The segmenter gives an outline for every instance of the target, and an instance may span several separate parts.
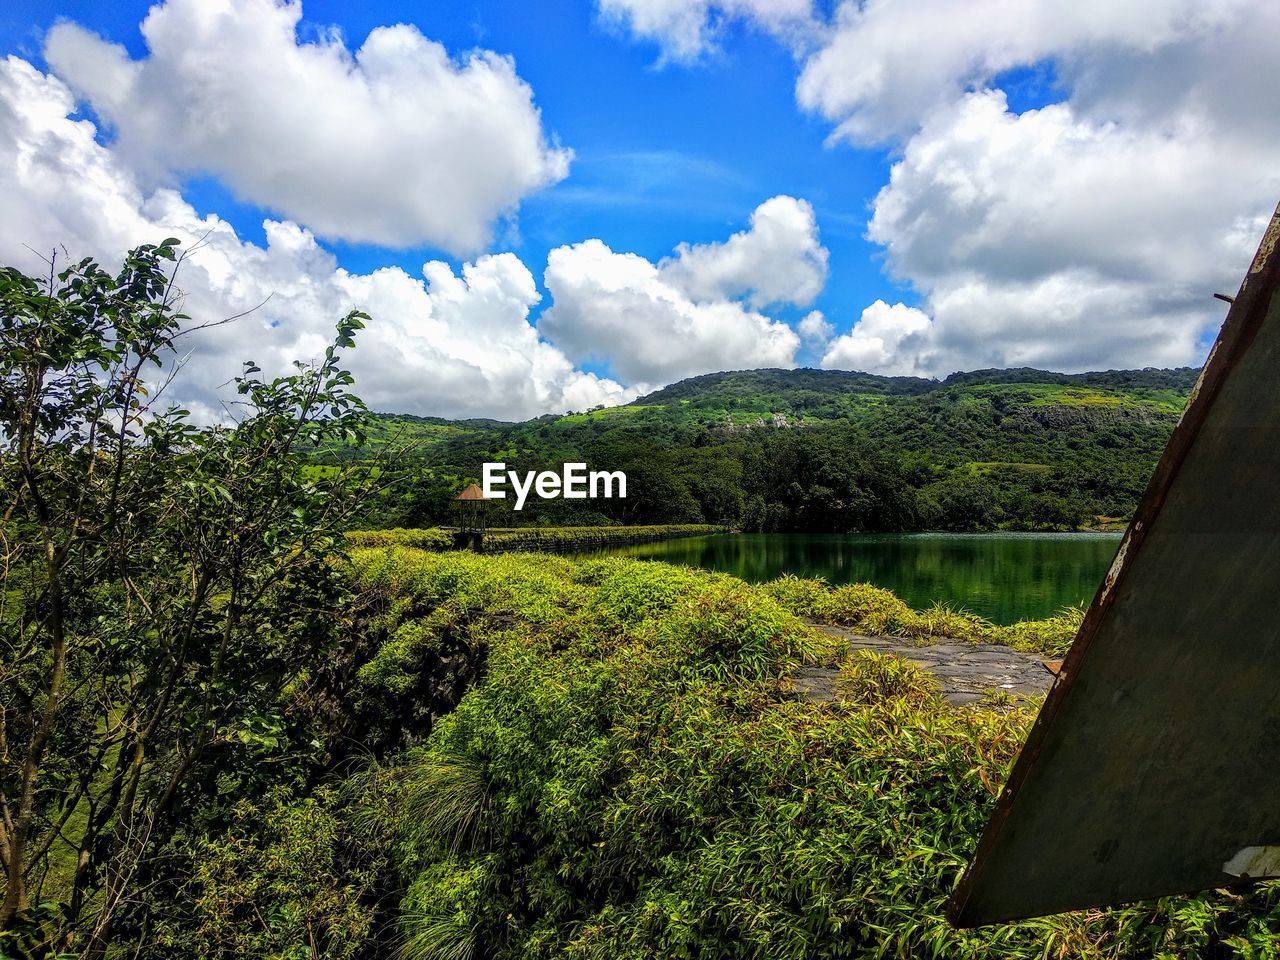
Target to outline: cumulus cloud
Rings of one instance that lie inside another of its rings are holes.
[[[664,61],[691,63],[717,50],[717,38],[725,23],[735,19],[754,23],[772,33],[798,41],[815,27],[812,0],[674,0],[599,0],[600,13],[605,20],[622,26],[635,36],[658,43]]]
[[[828,252],[821,244],[812,206],[805,200],[780,195],[764,202],[751,214],[750,229],[735,234],[724,242],[695,245],[681,244],[673,256],[660,262],[662,278],[697,301],[745,298],[755,308],[784,303],[806,306],[822,291],[827,275]]]
[[[799,50],[798,103],[833,124],[832,142],[887,146],[896,155],[889,182],[874,199],[867,237],[885,248],[888,269],[922,294],[923,315],[901,314],[887,327],[864,318],[831,352],[831,361],[942,374],[964,367],[1027,363],[1064,368],[1199,362],[1221,312],[1208,295],[1234,289],[1280,192],[1280,113],[1263,78],[1271,73],[1280,29],[1280,6],[1247,0],[1143,0],[1139,2],[1028,0],[842,0],[807,49]],[[650,33],[681,12],[695,24],[733,16],[752,17],[765,30],[775,21],[729,5],[705,7],[690,1],[650,6]],[[1014,70],[1028,70],[1053,83],[1050,106],[1017,113],[1000,88]],[[912,356],[880,356],[877,345]],[[673,36],[697,37],[696,31],[671,28]]]
[[[1280,191],[1280,171],[1273,162],[1280,139],[1203,129],[1203,121],[1185,114],[1177,130],[1101,121],[1079,114],[1070,102],[1014,115],[999,91],[968,94],[955,110],[938,114],[912,139],[875,202],[868,237],[886,247],[889,269],[924,292],[934,322],[931,366],[936,374],[963,367],[1029,363],[1063,369],[1134,364],[1190,364],[1201,359],[1203,338],[1222,315],[1209,294],[1235,290]]]
[[[968,95],[954,110],[938,116],[909,141],[888,185],[875,200],[868,236],[887,249],[891,269],[929,287],[955,273],[978,271],[993,279],[1027,279],[1059,270],[1086,268],[1112,278],[1162,280],[1176,275],[1192,285],[1224,280],[1222,268],[1248,262],[1248,232],[1264,209],[1259,200],[1280,188],[1280,170],[1267,143],[1233,138],[1230,158],[1224,156],[1223,145],[1191,119],[1177,132],[1092,120],[1066,102],[1016,114],[1009,111],[1003,92],[987,91]],[[1226,166],[1249,176],[1223,178]]]
[[[554,301],[539,320],[539,330],[576,361],[608,360],[614,373],[629,383],[658,384],[705,372],[748,367],[793,367],[800,339],[787,324],[778,322],[732,299],[695,300],[668,278],[664,269],[633,253],[616,253],[597,238],[551,251],[544,279]]]
[[[1214,35],[1239,21],[1241,13],[1251,6],[1250,0],[1144,0],[1138,3],[1116,3],[1111,0],[970,0],[962,5],[949,0],[843,0],[820,50],[806,61],[797,86],[798,102],[837,123],[838,134],[863,142],[878,142],[911,134],[926,116],[955,102],[967,89],[984,87],[1004,71],[1049,60],[1060,61],[1064,72],[1097,55],[1134,62],[1170,45]]]
[[[293,219],[322,236],[401,247],[427,243],[461,255],[485,248],[496,219],[513,212],[524,196],[566,177],[571,153],[548,141],[529,86],[517,74],[511,58],[479,50],[457,60],[411,25],[379,27],[352,53],[334,31],[312,42],[299,42],[297,31],[303,8],[296,0],[164,0],[152,7],[141,28],[150,54],[141,61],[69,21],[54,26],[46,36],[46,61],[115,131],[117,153],[152,186],[182,174],[212,174],[243,199]]]
[[[820,363],[825,369],[843,369],[891,375],[927,375],[919,357],[929,344],[933,323],[923,311],[900,303],[888,304],[881,299],[865,308],[853,330],[832,340]]]
[[[826,47],[807,62],[798,85],[799,101],[837,123],[837,135],[863,142],[897,138],[902,144],[888,183],[874,200],[867,237],[885,248],[889,272],[920,290],[930,325],[896,342],[897,366],[941,375],[961,368],[1028,364],[1069,370],[1126,365],[1197,364],[1222,313],[1209,294],[1234,291],[1280,192],[1280,119],[1270,94],[1250,78],[1265,70],[1280,31],[1280,7],[1229,0],[1154,0],[1138,5],[977,0],[976,6],[872,0],[862,6],[842,5]],[[1051,62],[1064,94],[1061,102],[1017,113],[999,88],[1001,71]]]
[[[93,123],[68,119],[75,101],[65,84],[13,56],[0,64],[0,166],[14,175],[0,197],[0,262],[33,270],[40,264],[25,244],[44,251],[64,243],[73,257],[92,253],[109,261],[134,244],[176,236],[189,246],[203,238],[202,248],[183,266],[178,285],[187,291],[186,311],[197,321],[223,318],[263,304],[243,320],[188,337],[189,359],[173,395],[206,419],[220,418],[219,389],[248,357],[270,370],[284,370],[290,360],[320,355],[338,317],[356,307],[374,316],[348,360],[362,396],[375,408],[437,415],[518,417],[624,401],[636,395],[617,383],[580,370],[563,353],[540,338],[529,317],[540,298],[529,270],[513,254],[485,255],[455,271],[442,262],[427,263],[420,278],[394,267],[359,275],[342,269],[309,231],[291,222],[266,221],[266,246],[243,242],[228,223],[215,216],[202,217],[172,189],[146,190],[114,151],[97,142]]]
[[[544,280],[554,302],[538,322],[539,330],[578,362],[605,361],[625,381],[654,385],[701,373],[747,367],[794,366],[800,338],[790,326],[759,312],[770,304],[808,305],[821,291],[827,275],[827,250],[821,245],[813,209],[807,201],[780,195],[761,203],[751,215],[749,228],[719,243],[683,244],[656,265],[634,253],[617,253],[597,239],[551,251]],[[806,321],[810,335],[822,318],[816,311]]]
[[[824,344],[831,339],[834,333],[834,327],[820,310],[813,310],[804,317],[797,325],[797,331],[805,342],[817,345]]]
[[[1202,363],[1206,352],[1202,339],[1225,311],[1202,289],[1189,294],[1185,289],[1162,291],[1158,285],[1109,279],[1091,271],[1063,270],[1030,281],[998,282],[976,277],[935,289],[926,304],[934,319],[928,340],[905,347],[920,347],[915,360],[922,370],[939,376],[962,369],[1016,366],[1030,366],[1070,372],[1128,366],[1182,366]]]

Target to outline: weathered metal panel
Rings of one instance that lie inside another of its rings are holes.
[[[1280,299],[1279,208],[1231,308],[1195,392],[1156,470],[1112,567],[1091,606],[949,908],[953,923],[970,926],[1248,882],[1256,873],[1280,873],[1280,655]]]

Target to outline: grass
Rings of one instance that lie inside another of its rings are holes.
[[[566,414],[558,419],[559,423],[579,424],[595,420],[605,420],[628,419],[640,414],[656,409],[661,409],[660,405],[631,404],[623,406],[605,407],[587,412]]]
[[[635,543],[694,536],[702,536],[723,532],[723,528],[705,524],[566,527],[493,528],[487,531],[484,540],[486,553],[524,551],[565,553],[580,551],[613,544]],[[350,544],[355,547],[375,547],[406,546],[419,549],[440,551],[455,549],[452,531],[431,528],[423,529],[394,528],[381,530],[353,531],[347,534]]]
[[[927,644],[943,638],[975,643],[1000,643],[1022,651],[1054,656],[1062,656],[1069,647],[1083,617],[1083,609],[1069,606],[1052,618],[999,625],[969,612],[938,604],[924,610],[913,609],[890,591],[864,583],[832,587],[824,581],[785,576],[760,587],[796,616],[817,622],[844,626],[866,634],[902,637]]]
[[[931,678],[901,660],[863,651],[840,661],[841,700],[828,704],[795,699],[787,679],[798,665],[841,658],[830,639],[803,620],[828,618],[926,637],[937,631],[1003,631],[1029,648],[1055,649],[1068,630],[1054,620],[1000,628],[944,608],[914,612],[885,591],[786,578],[757,588],[727,575],[617,558],[577,560],[533,554],[490,556],[397,549],[354,552],[354,586],[388,640],[360,674],[366,697],[388,696],[420,668],[420,656],[443,631],[486,651],[485,676],[435,728],[425,748],[400,759],[406,772],[440,780],[439,811],[420,810],[411,818],[443,828],[400,830],[405,955],[420,958],[770,958],[1123,958],[1276,957],[1274,930],[1280,927],[1280,887],[1265,884],[1243,895],[1171,898],[1120,910],[1088,912],[963,932],[948,927],[942,911],[1032,720],[1030,711],[949,707],[933,694]]]
[[[1050,465],[1031,463],[991,461],[975,461],[968,464],[968,471],[971,476],[986,476],[1003,471],[1007,471],[1030,474],[1046,475],[1052,473],[1054,468]]]
[[[347,537],[349,543],[354,547],[385,547],[400,546],[439,551],[454,549],[454,540],[451,532],[435,528],[412,529],[408,528],[391,528],[384,529],[348,532]]]
[[[1015,384],[969,384],[964,389],[976,397],[1000,397],[1031,408],[1058,407],[1114,411],[1125,408],[1175,416],[1180,413],[1186,402],[1185,396],[1174,390],[1149,387],[1129,389],[1110,389],[1046,383],[1019,383]]]

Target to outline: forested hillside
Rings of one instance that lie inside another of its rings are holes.
[[[531,501],[517,514],[508,503],[495,506],[499,524],[725,523],[752,530],[897,531],[906,530],[1075,529],[1128,518],[1195,382],[1196,369],[1115,371],[1069,375],[1028,369],[986,370],[952,375],[943,381],[820,370],[758,370],[714,374],[681,381],[624,406],[540,418],[517,424],[382,415],[364,445],[340,450],[341,457],[370,457],[389,445],[406,451],[370,524],[413,526],[449,521],[453,493],[479,475],[483,461],[505,461],[511,470],[551,469],[568,460],[628,473],[627,500]]]
[[[1103,456],[1099,438],[1152,437],[1166,428],[1181,394],[1164,380],[965,379],[940,386],[764,372],[686,383],[631,407],[518,425],[409,423],[424,439],[416,460],[376,459],[408,421],[368,421],[342,360],[367,318],[356,311],[340,318],[323,359],[273,379],[249,362],[234,382],[240,416],[233,425],[199,428],[182,408],[155,409],[137,374],[171,359],[183,318],[171,282],[179,252],[169,243],[135,248],[114,275],[87,258],[48,280],[0,269],[0,832],[0,957],[167,960],[463,960],[647,960],[652,957],[809,958],[1274,958],[1280,885],[1176,898],[967,931],[951,930],[941,913],[1034,715],[1002,692],[953,708],[930,675],[908,660],[852,647],[812,621],[917,644],[1001,641],[1044,656],[1060,656],[1081,623],[1077,613],[1002,626],[940,605],[920,611],[880,588],[784,577],[758,585],[704,570],[624,559],[442,551],[439,531],[348,532],[387,482],[403,497],[427,476],[444,496],[465,456],[524,457],[541,435],[559,455],[617,456],[686,511],[739,510],[770,522],[917,523],[940,484],[1005,475],[975,465],[996,437],[1012,455]],[[505,547],[614,535],[617,531],[508,530]],[[830,697],[806,697],[798,672],[813,667],[831,679]],[[316,464],[317,452],[340,450],[346,463]]]

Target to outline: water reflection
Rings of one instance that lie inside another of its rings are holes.
[[[702,537],[614,548],[603,552],[682,564],[730,573],[752,582],[764,582],[787,572],[806,577],[822,577],[834,584],[866,581],[892,590],[913,606],[922,607],[940,600],[967,609],[999,623],[1049,616],[1066,605],[1090,601],[1118,546],[1119,534],[1076,534],[874,535],[748,534]]]

